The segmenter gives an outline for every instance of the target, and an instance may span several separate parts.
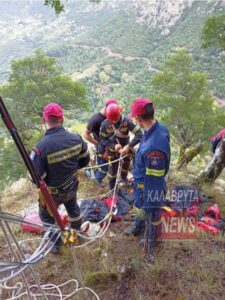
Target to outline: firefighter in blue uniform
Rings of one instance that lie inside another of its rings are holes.
[[[140,210],[140,217],[129,227],[123,232],[127,235],[140,235],[145,227],[145,223],[144,219],[147,219],[148,228],[145,229],[145,237],[148,242],[147,247],[148,250],[144,257],[152,261],[154,257],[153,247],[155,243],[156,239],[158,222],[160,218],[161,207],[167,190],[165,177],[169,170],[170,158],[170,138],[168,129],[164,126],[154,119],[154,108],[153,104],[149,99],[143,98],[138,98],[131,104],[131,117],[135,118],[140,127],[144,128],[145,132],[139,145],[139,148],[135,156],[134,174],[135,186],[135,198],[134,203]]]
[[[79,230],[82,223],[82,218],[80,214],[80,209],[77,203],[76,195],[78,187],[77,170],[85,166],[89,163],[90,157],[87,149],[87,145],[79,135],[69,133],[63,126],[63,121],[64,115],[63,110],[59,104],[55,103],[50,103],[44,108],[43,115],[43,120],[46,126],[46,130],[44,138],[34,147],[31,153],[31,158],[39,174],[44,180],[55,202],[57,207],[61,204],[64,204],[68,214],[71,227],[73,229]],[[41,193],[39,196],[39,214],[42,221],[47,223],[54,224],[56,219],[51,215],[42,198]],[[50,236],[51,239],[55,244],[53,251],[57,252],[62,244],[61,238],[56,241],[56,237]]]
[[[109,161],[113,161],[117,159],[122,155],[128,154],[132,149],[136,145],[140,142],[142,136],[142,132],[139,126],[135,125],[131,120],[122,114],[122,108],[117,104],[110,104],[106,109],[106,120],[102,123],[100,131],[101,145],[108,153]],[[109,164],[109,169],[108,173],[109,179],[109,187],[111,191],[115,186],[117,173],[118,169],[119,161]],[[127,176],[130,164],[130,157],[126,155],[123,159],[121,169],[121,178],[124,183],[127,184]],[[134,137],[130,142],[130,132],[134,133]]]
[[[83,135],[85,139],[91,143],[96,146],[97,164],[99,165],[103,165],[97,171],[95,177],[98,187],[104,187],[103,180],[107,174],[108,170],[108,165],[104,165],[108,163],[108,162],[107,158],[105,154],[105,150],[102,146],[100,142],[100,128],[102,123],[106,118],[105,113],[106,115],[106,110],[107,106],[114,103],[114,104],[118,104],[118,101],[114,99],[110,99],[106,100],[105,105],[100,112],[97,113],[92,116],[88,122],[86,129]]]

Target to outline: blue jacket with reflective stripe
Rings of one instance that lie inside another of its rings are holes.
[[[61,185],[71,178],[76,171],[80,168],[85,167],[89,162],[90,158],[89,154],[87,150],[87,145],[79,135],[71,133],[65,130],[63,126],[60,125],[47,130],[44,137],[33,149],[31,153],[31,158],[37,170],[40,175],[45,181],[48,186],[55,187]]]
[[[149,130],[145,132],[140,143],[139,148],[135,156],[134,173],[133,173],[136,183],[144,183],[143,200],[143,204],[142,209],[148,211],[152,207],[157,207],[162,204],[163,196],[166,192],[166,186],[165,175],[168,173],[170,161],[170,138],[168,129],[157,121]]]

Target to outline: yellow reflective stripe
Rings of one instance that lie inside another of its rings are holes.
[[[164,176],[165,172],[165,169],[158,170],[154,169],[146,168],[146,175],[147,175],[151,176],[150,175],[159,177]]]
[[[170,208],[171,207],[166,206],[163,206],[162,209],[168,212],[174,211]]]
[[[124,172],[128,172],[128,169],[125,169],[121,168],[121,171]]]
[[[100,135],[100,136],[105,137],[109,137],[111,135],[106,133],[101,132]]]
[[[98,169],[98,171],[104,174],[107,174],[108,172],[109,171],[105,171],[101,169]]]
[[[109,148],[108,150],[112,152],[116,152],[117,151],[113,148]]]
[[[80,220],[81,218],[82,220],[82,215],[80,215],[76,217],[71,218],[73,217],[68,217],[68,220],[71,222],[76,222]]]
[[[41,177],[41,179],[44,179],[47,175],[47,173],[45,171],[44,173]]]
[[[66,185],[72,178],[71,178],[70,178],[62,184],[54,187],[48,186],[48,188],[49,190],[54,189],[61,188],[61,187]],[[73,177],[73,178],[77,176],[77,170],[73,175],[72,177]]]
[[[108,175],[110,178],[116,178],[118,176],[116,175],[111,175],[109,172]]]
[[[83,158],[88,156],[89,154],[89,152],[87,151],[79,155],[79,158]]]
[[[131,132],[134,134],[141,128],[138,126],[134,127],[134,128]]]
[[[128,131],[128,127],[124,127],[120,129],[120,132],[124,133]]]
[[[144,184],[138,183],[137,186],[139,189],[144,189]]]
[[[113,129],[111,129],[107,128],[106,131],[107,133],[112,134],[114,132]]]
[[[70,148],[69,148],[47,155],[48,163],[49,164],[53,164],[59,162],[60,162],[67,159],[77,155],[81,152],[82,146],[81,142],[80,144],[77,145]]]

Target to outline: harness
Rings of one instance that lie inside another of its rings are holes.
[[[48,186],[48,188],[49,192],[53,195],[65,194],[69,191],[71,186],[74,184],[77,179],[77,172],[75,172],[72,176],[72,177],[67,180],[61,185],[54,187],[52,187]]]
[[[129,137],[129,134],[126,135],[121,132],[120,131],[121,128],[124,120],[124,116],[122,115],[121,119],[121,123],[118,129],[112,124],[113,132],[114,130],[114,135],[112,137],[116,136],[120,138],[124,138],[124,139]]]

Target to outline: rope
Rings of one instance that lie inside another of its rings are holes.
[[[83,199],[78,199],[78,201],[82,201],[94,199],[99,198],[103,198],[108,195],[112,193],[113,191],[113,189],[103,194],[99,195],[98,195],[87,197]]]
[[[79,284],[77,280],[75,279],[71,279],[59,285],[53,284],[40,285],[45,294],[47,298],[46,299],[52,299],[53,296],[54,298],[55,299],[60,300],[73,299],[73,296],[84,289],[92,294],[98,300],[100,300],[99,296],[90,288],[87,287],[83,288],[79,288]],[[1,288],[12,291],[12,293],[13,293],[11,297],[4,300],[11,300],[20,299],[22,298],[20,297],[27,296],[27,292],[22,292],[23,286],[22,282],[18,282],[15,286],[8,286],[7,284],[1,285],[0,286]],[[32,299],[36,300],[38,296],[39,297],[43,297],[41,293],[33,292],[39,287],[36,285],[30,285],[29,289],[31,293],[31,297],[29,299],[33,300]],[[72,292],[68,294],[63,294],[61,289],[72,283],[75,285],[75,286]],[[88,296],[87,299],[91,299]]]
[[[81,170],[87,170],[91,169],[100,168],[103,166],[109,165],[119,161],[128,156],[126,155],[122,156],[120,153],[120,157],[117,159],[113,161],[110,161],[110,162],[99,165],[91,166],[82,168]]]
[[[74,247],[71,246],[71,250],[75,268],[79,271],[79,275],[82,286],[80,289],[77,279],[72,279],[60,285],[50,284],[40,285],[37,279],[36,273],[31,269],[35,280],[37,284],[29,286],[25,278],[25,274],[22,272],[29,266],[38,262],[48,254],[54,246],[47,237],[48,231],[46,233],[39,246],[33,254],[29,258],[19,262],[8,263],[3,264],[5,268],[0,270],[6,272],[11,272],[10,276],[1,280],[0,283],[4,281],[4,285],[0,284],[0,286],[4,289],[12,291],[11,297],[5,300],[21,299],[21,297],[26,295],[30,299],[35,299],[38,297],[43,297],[48,300],[48,296],[53,297],[57,297],[57,299],[64,300],[71,298],[74,294],[83,290],[87,299],[88,299],[87,291],[93,295],[98,300],[100,300],[99,296],[91,289],[85,286],[82,279],[82,275],[80,271],[75,253],[75,248],[81,248],[91,243],[104,235],[108,229],[113,216],[117,213],[117,209],[113,210],[115,206],[113,201],[109,212],[102,221],[98,222],[96,225],[102,225],[101,229],[95,237],[91,238],[85,236],[78,232],[78,235],[83,238],[89,240],[85,243]],[[112,199],[115,200],[116,191],[122,166],[122,159],[125,157],[121,153],[119,158],[109,163],[101,165],[88,167],[83,169],[89,169],[98,168],[104,165],[107,165],[119,161],[115,185],[114,189],[104,194],[105,195],[112,193]],[[9,214],[1,212],[0,217],[1,222],[6,222],[10,221],[14,223],[22,223],[22,218]],[[21,273],[23,283],[19,282],[14,286],[7,286],[7,281],[13,278]],[[75,283],[75,289],[69,294],[62,294],[61,288],[71,283]],[[15,238],[14,243],[18,249],[22,259],[23,259],[23,254],[19,246],[26,241],[17,242]],[[57,225],[53,226],[53,224],[44,224],[46,225],[51,225],[50,229],[59,230]],[[38,227],[41,225],[33,222],[26,221],[26,223],[31,225],[33,224]],[[13,253],[13,249],[9,241],[8,245]],[[24,284],[27,290],[23,292]],[[40,293],[33,292],[38,289]],[[6,231],[4,236],[7,236]],[[14,271],[19,268],[19,271]]]
[[[114,205],[113,200],[114,202],[117,186],[119,182],[119,176],[121,171],[122,165],[122,155],[120,155],[119,163],[117,173],[115,185],[113,190],[112,191],[112,199],[113,199],[111,207],[109,212],[105,217],[104,219],[97,223],[96,224],[97,226],[103,223],[103,225],[101,228],[101,229],[98,234],[94,237],[90,238],[86,236],[85,236],[78,232],[78,234],[82,239],[86,239],[89,240],[85,243],[80,245],[75,246],[75,248],[82,248],[85,246],[86,246],[91,243],[97,239],[102,237],[106,232],[108,229],[111,222],[113,216],[116,215],[117,211],[117,209],[113,212]]]
[[[86,295],[88,300],[88,293],[90,293],[98,300],[100,300],[99,296],[91,289],[87,287],[79,287],[79,283],[76,279],[72,279],[65,282],[59,285],[53,284],[40,285],[39,282],[33,285],[29,285],[25,278],[25,274],[22,273],[24,270],[31,262],[26,261],[20,262],[16,262],[8,263],[8,265],[14,265],[20,268],[19,272],[12,271],[10,276],[1,281],[5,283],[0,285],[1,288],[9,291],[12,293],[11,297],[4,300],[20,299],[24,296],[28,296],[28,298],[36,300],[38,296],[42,299],[52,299],[50,297],[55,297],[54,299],[64,300],[68,299],[72,299],[75,294],[83,290],[85,290]],[[7,285],[8,280],[12,279],[20,273],[23,274],[22,278],[26,280],[26,285],[25,282],[17,282],[15,286],[11,286]],[[62,288],[71,283],[75,285],[71,293],[67,294],[63,294]],[[41,240],[40,246],[37,248],[40,248],[44,241],[45,238]],[[26,239],[28,240],[21,241],[18,245],[21,244],[30,239]],[[25,285],[26,289],[24,292],[24,286]],[[8,246],[12,248],[12,244]],[[37,249],[35,252],[39,251]],[[36,275],[35,272],[35,279]],[[7,263],[4,264],[7,265]],[[48,242],[49,244],[49,239]],[[1,270],[2,272],[2,267]]]

